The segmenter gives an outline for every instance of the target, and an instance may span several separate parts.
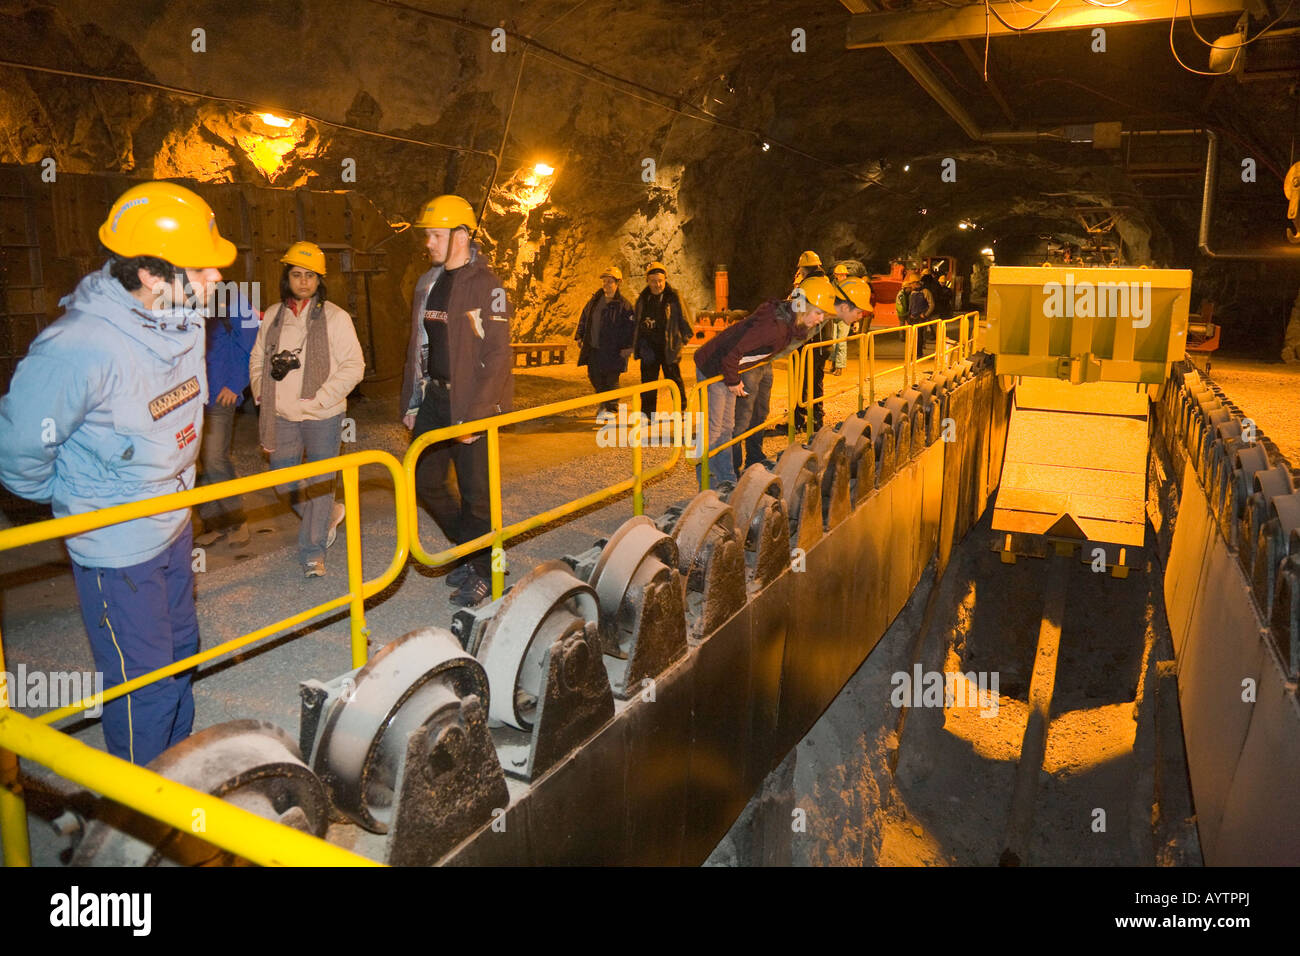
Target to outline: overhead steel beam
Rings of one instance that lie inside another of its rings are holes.
[[[1006,27],[995,17],[987,16],[983,4],[976,3],[965,7],[917,12],[854,12],[848,29],[847,48],[884,47],[983,38],[986,34],[997,37],[1017,35],[1018,31]],[[1061,0],[1059,7],[1032,29],[1034,33],[1127,25],[1170,20],[1180,0],[1130,0],[1120,6],[1103,7],[1081,0]],[[1240,14],[1246,7],[1246,0],[1197,0],[1196,13],[1199,18]],[[1001,2],[989,5],[1008,22],[1016,26],[1029,26],[1037,19],[1024,5]]]

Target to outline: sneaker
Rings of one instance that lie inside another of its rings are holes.
[[[489,597],[491,589],[489,583],[475,573],[471,573],[450,598],[450,602],[457,607],[472,608],[477,606]]]
[[[250,540],[250,534],[247,523],[242,523],[229,533],[227,543],[232,546],[237,547],[241,547],[248,544]]]
[[[193,539],[195,545],[206,547],[213,545],[218,541],[227,536],[228,531],[224,529],[215,529],[204,532]]]
[[[323,559],[319,559],[307,562],[304,566],[305,577],[309,578],[325,576],[326,571]]]
[[[331,547],[337,538],[337,529],[344,519],[346,514],[344,503],[339,502],[335,502],[332,511],[325,544],[326,548]]]
[[[466,562],[457,566],[449,573],[445,576],[444,581],[448,586],[455,588],[459,588],[473,572],[472,566]]]

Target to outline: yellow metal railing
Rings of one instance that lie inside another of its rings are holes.
[[[786,420],[789,440],[794,442],[796,398],[801,388],[799,370],[802,364],[800,353],[796,352],[785,358],[768,359],[748,367],[746,372],[769,365],[773,366],[774,372],[779,364],[786,364],[788,408],[774,415],[770,412],[764,421],[747,429],[712,448],[708,445],[708,404],[705,392],[709,386],[724,381],[724,375],[719,375],[698,381],[693,385],[688,405],[688,413],[692,410],[699,415],[700,446],[702,453],[699,459],[688,456],[688,461],[696,462],[700,470],[700,490],[707,490],[710,485],[710,458],[730,448],[781,420]]]
[[[195,811],[202,811],[203,827],[201,838],[251,861],[268,866],[376,866],[380,864],[304,832],[257,815],[221,799],[176,782],[87,745],[6,707],[0,709],[0,746],[5,754],[18,755],[39,762],[63,777],[87,787],[105,797],[134,808],[185,833],[193,832]],[[4,835],[5,865],[31,865],[26,850],[26,814],[20,798],[7,800]]]
[[[349,592],[314,607],[35,718],[7,723],[6,727],[49,724],[133,692],[143,686],[190,669],[339,608],[349,608],[352,668],[363,666],[367,657],[364,600],[384,590],[399,574],[407,558],[409,484],[398,460],[384,451],[370,450],[282,469],[158,497],[0,531],[0,551],[81,534],[127,521],[192,507],[199,504],[337,472],[343,475]],[[393,557],[383,574],[368,581],[363,580],[360,533],[359,468],[372,463],[384,466],[394,481],[396,534]],[[17,753],[53,768],[58,753],[51,742],[68,740],[62,735],[26,734],[23,748],[9,748],[0,737],[0,829],[7,865],[26,865],[29,861],[25,808],[19,781]],[[124,797],[122,801],[157,816],[144,806],[163,778],[137,767],[149,777],[131,776],[144,787],[136,802]],[[0,718],[20,717],[10,711],[4,675],[3,642],[0,638]],[[113,783],[96,773],[83,777],[64,775],[109,796]],[[204,839],[231,850],[237,834],[205,833]],[[277,862],[267,855],[237,850],[255,862]],[[112,765],[95,763],[101,770]]]
[[[667,461],[647,471],[642,468],[641,425],[630,425],[628,442],[632,455],[632,477],[506,526],[503,519],[500,466],[500,430],[507,426],[627,397],[632,399],[629,423],[639,420],[642,393],[664,389],[670,394],[673,415],[681,416],[682,398],[675,383],[666,379],[623,387],[609,391],[441,428],[425,433],[411,443],[403,461],[406,483],[412,492],[407,497],[410,556],[426,566],[440,567],[492,544],[492,598],[499,598],[504,590],[505,565],[503,544],[506,540],[630,490],[633,494],[633,513],[640,516],[644,509],[644,483],[670,470],[681,459],[681,445],[675,445]],[[414,493],[416,468],[420,454],[432,444],[485,432],[487,443],[490,499],[490,530],[477,537],[433,554],[426,551],[419,540],[417,505]]]
[[[945,319],[935,319],[920,323],[883,328],[830,340],[810,342],[801,349],[798,363],[801,369],[798,405],[806,411],[806,441],[813,440],[814,405],[856,389],[858,394],[858,412],[876,402],[877,377],[902,371],[904,388],[915,384],[918,379],[918,367],[933,361],[936,372],[949,366],[955,353],[961,359],[975,352],[978,335],[978,312],[967,312]],[[827,349],[849,342],[858,342],[858,382],[819,396],[814,395],[813,362],[821,360],[815,354],[818,349]],[[902,363],[886,368],[876,368],[876,341],[880,336],[901,334],[903,338]],[[917,340],[921,331],[931,327],[937,329],[935,350],[917,356]],[[954,323],[958,326],[958,340],[952,346],[947,344],[948,329]],[[973,318],[975,333],[969,334],[967,322]]]

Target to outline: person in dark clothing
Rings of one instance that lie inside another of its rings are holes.
[[[664,378],[676,383],[681,393],[683,408],[686,403],[686,392],[680,369],[681,353],[694,332],[691,317],[676,290],[668,284],[666,269],[662,262],[654,261],[647,269],[647,286],[638,297],[635,307],[635,327],[632,349],[640,364],[642,383],[659,380],[661,370]],[[651,391],[642,395],[642,411],[653,421],[657,408],[658,391]]]
[[[828,348],[816,349],[812,356],[813,416],[814,430],[820,429],[823,421],[823,403],[819,401],[824,393],[824,380],[827,360],[830,359],[832,350]],[[795,275],[795,285],[797,289],[805,279],[817,277],[827,277],[818,255],[809,249],[800,256]],[[833,321],[828,321],[819,328],[808,338],[808,342],[830,341],[833,336]],[[805,427],[807,419],[806,411],[802,405],[797,405],[795,415],[796,429],[800,430]],[[801,402],[806,394],[806,385],[803,385],[804,392],[798,397]]]
[[[914,270],[906,274],[896,302],[900,323],[916,325],[933,319],[936,306],[934,296],[926,286],[922,276]],[[915,353],[917,357],[925,351],[923,343],[925,336],[925,330],[917,330],[915,337]]]
[[[732,325],[709,341],[695,353],[697,377],[701,380],[722,375],[722,381],[707,386],[708,423],[708,447],[712,449],[733,437],[735,401],[747,395],[742,374],[802,339],[836,312],[836,292],[829,280],[823,276],[806,279],[795,291],[791,300],[765,303],[750,316]],[[730,450],[709,456],[710,477],[718,483],[737,480]]]
[[[199,486],[235,479],[236,474],[231,454],[236,413],[250,384],[249,359],[258,335],[259,317],[247,302],[237,294],[229,298],[214,295],[209,305],[210,314],[206,327],[206,364],[209,400],[205,408],[202,438],[200,443]],[[205,531],[193,538],[196,545],[209,546],[226,537],[230,545],[241,546],[248,544],[250,537],[240,496],[233,496],[197,506]]]
[[[510,308],[500,281],[479,257],[471,236],[477,225],[473,208],[459,196],[440,196],[427,203],[413,226],[425,229],[432,268],[417,281],[401,406],[406,410],[403,420],[415,438],[441,427],[489,418],[510,410],[513,398],[512,357],[509,332]],[[491,531],[487,443],[481,432],[435,443],[425,450],[416,467],[416,494],[451,543],[460,545]],[[491,550],[485,545],[467,556],[445,581],[456,590],[450,600],[456,606],[473,607],[490,596]]]
[[[583,309],[574,337],[581,344],[577,366],[587,366],[590,381],[595,392],[600,393],[618,388],[621,374],[626,370],[635,329],[634,307],[618,291],[623,275],[618,267],[611,266],[602,273],[602,289],[594,294]],[[617,413],[617,401],[611,400],[602,403],[597,415],[597,421],[602,422]]]

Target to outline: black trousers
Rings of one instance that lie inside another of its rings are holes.
[[[587,368],[590,382],[595,393],[618,389],[621,372],[617,369],[606,369],[590,363]],[[617,411],[617,401],[607,401],[602,403],[601,408],[613,412]]]
[[[454,546],[491,531],[487,440],[486,435],[481,435],[469,445],[455,439],[434,443],[422,453],[416,467],[415,488],[417,499],[430,513],[443,533]],[[451,424],[449,390],[431,383],[416,417],[412,438]],[[490,579],[492,546],[488,545],[464,558],[481,578]],[[455,470],[454,484],[451,472]]]
[[[661,370],[664,378],[676,383],[681,394],[682,407],[686,407],[687,395],[681,373],[679,362],[668,362],[664,356],[656,352],[646,352],[640,353],[641,383],[653,382],[659,379]],[[659,390],[642,394],[642,411],[652,417],[656,413]]]

